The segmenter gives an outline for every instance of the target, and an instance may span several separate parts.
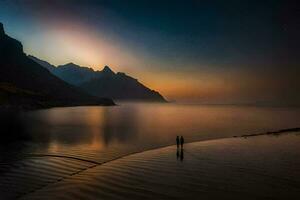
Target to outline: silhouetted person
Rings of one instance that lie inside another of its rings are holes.
[[[181,149],[183,148],[184,143],[184,139],[181,135],[180,139]]]
[[[180,161],[183,161],[184,157],[184,153],[183,148],[181,148],[180,159]]]
[[[176,138],[177,148],[179,148],[179,146],[180,140],[178,135]]]
[[[176,152],[177,159],[178,161],[179,157],[179,149],[177,147],[177,154]],[[178,145],[179,147],[179,144]]]

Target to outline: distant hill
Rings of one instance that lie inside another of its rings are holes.
[[[51,64],[46,61],[44,61],[31,55],[28,56],[28,57],[46,68],[52,73],[57,76],[61,79],[73,85],[78,86],[84,82],[96,77],[97,73],[96,71],[95,71],[91,68],[79,66],[72,63],[69,63],[65,65],[61,65],[57,67]]]
[[[43,67],[44,67],[50,71],[50,72],[54,72],[56,70],[56,66],[52,65],[46,61],[41,60],[33,56],[29,55],[28,56],[29,58],[33,60],[39,64]]]
[[[49,71],[33,60],[28,58],[23,51],[23,47],[20,42],[6,35],[2,23],[0,23],[0,107],[12,107],[33,108],[57,106],[93,105],[114,105],[113,101],[109,99],[103,99],[87,94],[80,89],[67,83],[55,76]]]
[[[29,57],[49,70],[54,74],[63,80],[69,83],[80,87],[92,95],[120,100],[136,100],[147,101],[166,102],[163,96],[157,92],[148,88],[142,84],[137,80],[125,74],[120,72],[116,73],[111,70],[107,65],[100,71],[95,71],[91,68],[79,66],[73,63],[70,63],[56,67],[44,61],[32,56]]]
[[[97,76],[97,78],[92,79],[80,85],[80,87],[87,91],[91,94],[98,96],[106,97],[110,97],[114,99],[129,100],[155,101],[162,102],[167,101],[157,92],[148,88],[139,82],[138,80],[126,75],[127,74],[121,72],[115,73],[107,66],[105,66],[101,74]]]

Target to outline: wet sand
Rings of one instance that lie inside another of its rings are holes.
[[[12,199],[17,198],[28,199],[161,199],[277,199],[300,198],[300,138],[299,133],[294,133],[277,136],[271,135],[244,138],[234,138],[197,142],[186,144],[183,151],[183,158],[180,150],[178,158],[176,146],[171,146],[129,155],[106,163],[89,162],[89,160],[79,160],[75,158],[59,157],[38,157],[25,159],[16,164],[13,169],[2,175],[0,183],[1,187],[0,194],[2,199]]]

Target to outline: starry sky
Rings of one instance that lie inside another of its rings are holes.
[[[63,0],[0,0],[0,21],[4,24],[6,33],[22,42],[25,52],[56,65],[72,62],[82,66],[88,66],[100,71],[104,65],[108,65],[115,71],[122,71],[138,79],[147,86],[160,92],[169,100],[206,103],[259,103],[273,105],[291,105],[300,104],[300,78],[300,52],[300,33],[299,6],[297,1],[263,0],[246,0],[242,1],[234,0],[221,1],[211,0],[190,0],[182,1],[154,0],[150,1],[144,0]]]

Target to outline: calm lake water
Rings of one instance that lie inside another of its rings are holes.
[[[21,197],[32,199],[30,195],[37,195],[35,199],[100,199],[110,197],[114,199],[126,197],[130,199],[159,199],[167,196],[174,198],[188,199],[187,194],[196,198],[198,194],[211,196],[218,195],[218,198],[235,196],[239,199],[247,197],[251,199],[263,199],[277,197],[289,197],[294,194],[298,195],[300,186],[298,169],[300,165],[299,156],[299,133],[283,135],[279,137],[273,135],[247,138],[234,138],[187,144],[181,152],[182,157],[180,162],[175,145],[164,148],[159,147],[175,144],[176,135],[183,135],[188,142],[214,139],[247,134],[258,133],[296,127],[300,127],[300,108],[281,108],[238,106],[216,106],[172,104],[135,103],[122,103],[118,106],[110,107],[81,107],[55,108],[22,113],[14,130],[19,130],[31,136],[27,142],[19,142],[9,147],[0,146],[0,199],[15,199]],[[137,152],[144,152],[139,154],[132,154]],[[144,151],[150,149],[155,151]]]
[[[93,157],[101,152],[111,152],[112,155],[107,155],[108,157],[120,155],[127,153],[174,144],[176,135],[183,135],[187,142],[227,137],[246,134],[257,133],[300,126],[300,108],[292,108],[257,107],[249,106],[224,106],[202,105],[169,104],[149,103],[122,103],[118,106],[108,107],[77,107],[55,108],[29,112],[22,114],[22,119],[27,122],[27,128],[34,139],[33,146],[39,151],[45,153],[55,153],[88,155]]]

